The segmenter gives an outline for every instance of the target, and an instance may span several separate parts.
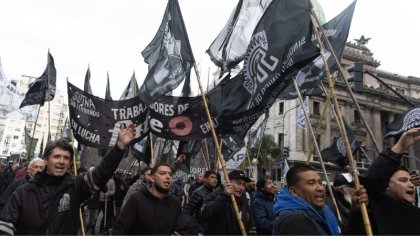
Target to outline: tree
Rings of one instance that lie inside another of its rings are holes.
[[[253,158],[257,158],[259,165],[258,163],[258,168],[259,170],[266,169],[264,170],[269,170],[273,169],[273,166],[275,162],[275,159],[280,158],[281,149],[280,148],[276,143],[273,136],[269,135],[264,135],[260,144],[259,144],[254,148],[249,149],[247,150],[249,158],[252,160]],[[245,160],[242,167],[243,169],[249,166],[249,162]]]

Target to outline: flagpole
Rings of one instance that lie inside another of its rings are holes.
[[[152,139],[152,135],[153,134],[149,133],[150,145],[150,152],[151,158],[150,165],[153,167],[155,163],[154,162],[154,149]]]
[[[211,167],[211,166],[209,154],[207,142],[206,138],[204,139],[205,145],[206,156],[206,161],[208,165],[208,168],[210,171]],[[204,152],[203,153],[204,155]]]
[[[336,55],[332,46],[329,41],[329,40],[324,31],[321,25],[316,17],[314,17],[314,13],[311,9],[310,16],[311,14],[311,19],[314,26],[318,26],[316,27],[321,30],[321,33],[325,40],[326,44],[332,55],[339,69],[339,71],[347,88],[347,89],[358,112],[362,122],[364,125],[373,143],[378,154],[381,152],[379,146],[379,145],[374,136],[372,131],[369,126],[368,126],[360,107],[348,82],[344,73],[343,67],[341,65],[339,60]],[[321,36],[317,35],[317,38]],[[319,41],[321,41],[320,38]],[[323,42],[318,42],[321,43]]]
[[[84,224],[82,212],[80,206],[78,206],[79,208],[79,217],[80,223],[82,234],[84,236],[85,236],[85,233]],[[73,167],[74,175],[76,178],[77,174],[76,158],[77,157],[73,156]],[[73,149],[73,144],[72,147]]]
[[[194,63],[194,68],[200,91],[203,102],[209,123],[217,152],[216,153],[217,158],[221,163],[223,172],[227,185],[231,184],[230,183],[229,177],[226,169],[226,165],[221,152],[221,148],[218,141],[214,126],[207,103],[203,90],[200,80],[200,77],[198,73],[197,67]],[[241,232],[241,235],[246,235],[246,233],[239,211],[235,198],[233,194],[231,194],[230,197],[235,213],[236,218]]]
[[[41,105],[39,105],[37,115],[35,122],[33,131],[32,136],[30,143],[28,153],[27,151],[28,155],[28,160],[29,160],[33,159],[31,157],[31,153],[33,142],[34,137],[36,128],[37,126],[37,124],[39,116]],[[25,128],[26,130],[26,125]]]
[[[325,176],[325,179],[327,183],[327,188],[330,194],[337,212],[337,217],[340,222],[342,222],[341,215],[340,217],[339,211],[336,200],[333,193],[329,179],[323,160],[318,143],[317,142],[316,137],[314,132],[308,115],[305,109],[302,109],[303,112],[305,116],[306,122],[307,120],[307,125],[311,134],[315,148],[316,151],[319,158],[319,161],[321,165],[321,167]],[[298,97],[301,105],[302,107],[304,106],[302,96],[299,89],[296,80],[297,79],[293,79],[293,83],[297,92]]]
[[[341,128],[342,135],[346,149],[347,155],[349,159],[349,164],[354,180],[356,189],[359,189],[360,184],[357,172],[356,164],[354,160],[352,152],[350,143],[348,139],[347,132],[345,128],[343,119],[338,102],[335,92],[331,74],[328,72],[327,77],[329,85],[329,92],[333,100],[335,110],[339,119],[338,120],[339,125]],[[316,24],[316,18],[311,12],[310,14],[311,20],[314,26],[314,29],[321,53],[322,57],[325,67],[325,69],[329,72],[329,69],[326,58],[324,56],[325,50],[322,43],[319,32],[319,25]],[[362,202],[360,206],[361,210],[363,219],[366,232],[368,236],[373,235],[370,222],[367,211],[366,204]],[[295,82],[295,86],[297,90],[297,85]],[[348,84],[345,78],[344,81]],[[341,66],[339,70],[342,70]],[[357,106],[357,102],[355,101],[355,102]],[[332,49],[333,56],[334,54]],[[336,63],[339,65],[339,62]],[[348,86],[349,92],[350,90]]]
[[[47,90],[48,106],[48,135],[47,140],[50,141],[50,140],[48,140],[51,137],[50,130],[50,76],[49,76],[50,74],[49,69],[50,71],[49,61],[50,63],[49,53],[49,49],[48,51],[48,55],[47,76]]]

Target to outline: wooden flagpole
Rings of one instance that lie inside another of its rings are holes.
[[[84,236],[85,236],[85,233],[84,224],[82,212],[80,206],[78,206],[79,208],[79,217],[80,223],[82,234]],[[75,178],[77,175],[77,171],[76,158],[77,157],[73,156],[73,166],[74,174]]]
[[[351,148],[350,142],[349,142],[343,119],[338,102],[335,92],[334,87],[333,81],[330,72],[327,75],[329,86],[331,96],[333,100],[335,110],[339,119],[338,120],[339,125],[341,128],[342,135],[346,149],[347,155],[349,160],[349,164],[354,180],[356,189],[359,189],[360,184],[357,172],[356,164],[354,160]],[[311,20],[314,26],[314,29],[323,60],[326,70],[330,71],[329,69],[326,58],[323,56],[325,52],[320,36],[319,31],[319,25],[317,25],[316,18],[311,12],[310,14]],[[367,211],[366,204],[362,203],[360,207],[361,209],[363,219],[366,232],[368,236],[373,235],[370,222]],[[336,63],[339,65],[339,62]]]
[[[211,168],[211,166],[209,154],[207,142],[206,137],[204,140],[205,145],[206,157],[206,161],[208,165],[208,170],[212,169]],[[203,153],[204,155],[204,152]]]
[[[325,176],[325,179],[327,183],[327,188],[331,196],[331,198],[336,209],[338,213],[339,212],[336,200],[332,190],[328,175],[323,160],[316,138],[315,134],[311,125],[309,117],[305,109],[302,109],[303,113],[304,113],[307,124],[308,127],[312,137],[314,146],[320,161],[321,167]],[[304,106],[304,103],[299,89],[297,84],[296,79],[292,79],[300,102],[302,107]],[[337,217],[340,222],[342,222],[340,214],[337,214]]]
[[[372,131],[368,125],[367,124],[363,114],[360,107],[348,82],[344,73],[343,67],[341,65],[339,60],[336,55],[332,46],[330,43],[328,38],[320,25],[321,25],[316,17],[314,17],[314,13],[312,10],[310,13],[312,22],[314,26],[315,27],[321,30],[322,35],[324,38],[329,50],[339,69],[339,71],[344,82],[355,106],[359,114],[360,118],[366,129],[373,143],[378,154],[382,151],[379,149],[379,145],[374,136]],[[320,31],[315,31],[318,32],[317,38],[318,37],[320,37],[319,32]]]
[[[49,51],[48,49],[48,53],[47,70],[47,89],[48,107],[48,135],[47,140],[50,141],[50,140],[48,140],[51,137],[50,127],[50,75],[50,69],[49,62],[50,64],[49,57]]]
[[[151,160],[150,161],[150,166],[152,166],[153,167],[155,163],[154,160],[154,148],[152,140],[152,135],[153,134],[149,133],[150,149]]]
[[[224,176],[225,179],[227,184],[230,184],[230,182],[226,168],[226,165],[221,152],[221,148],[219,144],[212,119],[210,113],[204,93],[200,80],[200,77],[196,65],[194,65],[194,68],[200,91],[203,102],[207,116],[216,149],[217,150],[216,154],[217,158],[221,163]],[[245,236],[246,234],[245,228],[243,224],[235,198],[233,194],[231,194],[230,197],[232,205],[234,209],[235,214],[241,233],[241,235]]]
[[[33,159],[31,158],[31,154],[33,142],[34,137],[36,128],[37,126],[37,124],[39,116],[41,105],[39,105],[36,119],[34,125],[34,127],[31,140],[30,143],[28,153],[27,151],[28,156],[28,160],[29,160]],[[26,130],[26,126],[25,124],[25,128]],[[26,136],[26,131],[25,134]]]

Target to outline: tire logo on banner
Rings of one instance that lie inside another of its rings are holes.
[[[169,122],[169,127],[171,132],[178,136],[184,136],[189,135],[192,129],[192,122],[190,118],[186,116],[179,116],[172,118]]]
[[[253,35],[246,53],[246,59],[244,63],[244,69],[245,73],[244,86],[248,92],[252,94],[256,93],[258,85],[257,83],[263,83],[268,77],[267,70],[271,72],[275,69],[278,64],[279,60],[273,56],[269,56],[269,60],[267,60],[268,43],[265,31],[263,31]]]

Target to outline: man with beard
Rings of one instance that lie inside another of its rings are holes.
[[[81,203],[88,199],[92,192],[100,190],[108,182],[124,155],[124,148],[128,146],[134,137],[136,132],[135,124],[131,124],[126,128],[121,128],[118,137],[116,145],[112,148],[97,167],[90,170],[84,174],[76,176],[71,175],[68,171],[74,158],[74,149],[69,143],[63,140],[58,140],[47,144],[43,154],[45,162],[45,168],[43,172],[36,174],[34,178],[27,183],[16,190],[5,206],[0,216],[0,233],[11,235],[76,235],[78,230],[79,220],[79,212]]]
[[[266,176],[260,179],[259,179],[256,185],[257,190],[254,197],[252,204],[252,208],[253,218],[255,222],[256,230],[258,235],[271,235],[272,231],[273,219],[273,211],[274,199],[277,188],[273,181],[272,177]]]
[[[201,213],[201,219],[205,222],[204,231],[206,235],[239,235],[241,233],[232,204],[230,195],[233,194],[235,198],[241,217],[244,226],[247,233],[253,226],[253,222],[250,207],[250,201],[245,195],[245,187],[246,183],[251,181],[245,174],[243,171],[238,170],[234,170],[229,173],[230,182],[223,190],[219,189],[205,198]]]
[[[179,200],[173,196],[169,194],[172,182],[172,176],[173,174],[170,166],[166,164],[159,164],[151,169],[151,186],[142,187],[140,191],[135,192],[123,208],[119,217],[114,225],[113,234],[118,235],[168,235],[172,234],[175,227],[178,216],[181,214],[181,208]]]

